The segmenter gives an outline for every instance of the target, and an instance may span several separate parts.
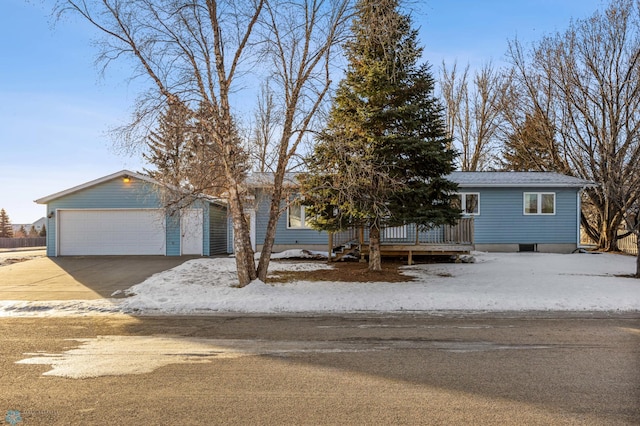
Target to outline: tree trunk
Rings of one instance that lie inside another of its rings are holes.
[[[249,226],[244,215],[244,210],[242,206],[241,195],[234,184],[229,191],[229,205],[232,221],[234,239],[233,243],[239,284],[238,287],[244,287],[257,278],[254,256],[253,250],[251,246]]]
[[[608,221],[603,221],[602,224],[600,234],[600,238],[598,242],[600,248],[607,252],[615,252],[619,251],[617,241],[617,236],[619,225],[619,223],[614,225]]]
[[[381,271],[382,269],[381,263],[380,240],[380,227],[377,222],[370,226],[369,231],[369,264],[368,271]]]
[[[276,178],[270,206],[269,220],[267,225],[266,232],[259,261],[257,273],[258,278],[264,282],[266,282],[268,272],[268,268],[273,248],[277,226],[277,224],[281,215],[280,206],[282,195],[282,180]]]

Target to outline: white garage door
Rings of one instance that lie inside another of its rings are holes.
[[[142,210],[127,209],[123,210],[63,210],[58,212],[58,255],[165,255],[166,240],[165,223],[165,215],[163,210],[148,209]]]

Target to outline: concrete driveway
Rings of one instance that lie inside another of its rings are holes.
[[[45,300],[82,300],[108,298],[117,290],[123,290],[141,282],[152,275],[175,267],[196,256],[169,257],[161,256],[82,256],[78,257],[65,257],[53,258],[41,257],[0,267],[0,300],[40,301]]]

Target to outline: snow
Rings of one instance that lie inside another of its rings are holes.
[[[422,264],[402,267],[403,272],[415,280],[402,283],[353,283],[304,280],[295,282],[267,284],[257,280],[242,288],[237,288],[234,258],[206,258],[191,260],[173,269],[157,274],[126,290],[128,298],[78,301],[23,302],[8,301],[0,302],[0,316],[38,316],[92,314],[183,315],[229,313],[310,313],[474,311],[640,311],[640,280],[622,276],[635,272],[635,257],[611,254],[474,253],[475,263]],[[310,260],[286,260],[289,256],[315,258],[322,253],[296,251],[278,255],[279,260],[271,262],[269,271],[305,271],[316,277],[322,277],[322,271],[333,267],[324,261]]]
[[[112,335],[83,339],[71,339],[80,342],[80,347],[68,350],[61,354],[39,353],[30,353],[24,354],[32,357],[15,362],[21,364],[51,365],[52,369],[42,374],[46,375],[73,378],[84,378],[114,375],[139,374],[149,373],[165,365],[181,363],[196,363],[209,362],[209,358],[232,358],[244,355],[239,351],[233,351],[220,345],[215,345],[216,341],[204,339],[190,338],[175,336],[121,336]]]

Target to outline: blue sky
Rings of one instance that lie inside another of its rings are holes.
[[[52,26],[50,15],[51,2],[36,0],[4,0],[0,19],[0,197],[0,207],[5,209],[13,223],[30,223],[45,215],[45,207],[35,204],[33,200],[123,169],[141,170],[144,165],[139,157],[118,153],[108,132],[114,127],[125,123],[131,112],[137,93],[137,86],[128,82],[129,72],[124,63],[109,69],[102,77],[94,63],[97,51],[92,42],[98,34],[87,24],[77,19],[67,19]],[[444,59],[450,65],[455,59],[461,65],[477,66],[489,60],[499,63],[502,59],[509,40],[516,37],[525,43],[534,42],[546,34],[566,29],[571,19],[583,19],[607,3],[600,0],[418,0],[412,2],[416,9],[413,14],[415,24],[420,27],[421,42],[425,48],[425,58],[436,72]]]

